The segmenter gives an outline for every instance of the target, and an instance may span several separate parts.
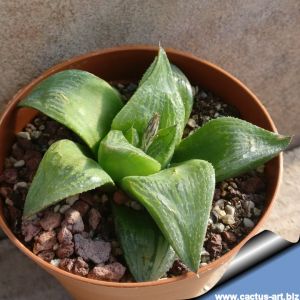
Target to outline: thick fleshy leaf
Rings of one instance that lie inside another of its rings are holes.
[[[161,47],[156,61],[150,66],[150,70],[146,71],[146,77],[145,75],[142,83],[128,102],[115,117],[112,124],[112,129],[119,130],[126,132],[129,128],[134,127],[137,131],[141,140],[142,137],[147,126],[153,115],[157,113],[160,117],[160,129],[166,128],[177,124],[176,142],[179,143],[184,128],[185,112],[184,104],[178,91],[171,67],[165,52]]]
[[[80,136],[95,153],[97,153],[99,141],[106,135],[110,128],[111,123],[114,117],[123,106],[119,93],[106,82],[94,75],[85,71],[77,70],[67,70],[55,74],[42,81],[20,104],[20,106],[35,108],[64,125]]]
[[[193,104],[193,96],[192,87],[189,81],[182,71],[176,66],[175,65],[171,65],[173,73],[177,87],[182,99],[183,103],[185,107],[185,122],[186,124],[188,120],[192,110]]]
[[[124,135],[128,142],[133,145],[133,146],[138,147],[139,143],[139,137],[137,132],[135,128],[132,127],[126,131]]]
[[[24,216],[28,217],[54,204],[67,197],[105,185],[115,185],[108,174],[99,166],[97,162],[87,157],[84,148],[80,145],[68,140],[61,140],[51,145],[45,154],[41,162],[31,185],[25,201]]]
[[[201,159],[209,161],[215,167],[216,176],[217,182],[243,173],[255,168],[271,159],[288,146],[291,138],[270,132],[245,121],[236,118],[228,117],[223,117],[211,121],[207,123],[202,127],[195,131],[195,133],[183,140],[178,146],[175,151],[173,162],[180,162],[191,159]]]
[[[122,185],[123,189],[146,208],[156,223],[179,257],[192,271],[196,272],[199,266],[202,248],[207,226],[215,185],[215,174],[212,165],[206,161],[196,160],[191,160],[186,162],[152,175],[146,176],[135,176],[127,177],[122,180]]]
[[[146,152],[148,155],[152,157],[160,163],[162,169],[166,167],[170,161],[173,155],[175,148],[176,142],[175,138],[176,134],[176,126],[173,126],[159,130]]]
[[[108,133],[108,135],[101,141],[98,154],[98,160],[102,168],[112,177],[114,181],[120,181],[124,177],[134,175],[149,175],[158,172],[161,168],[160,163],[151,157],[146,154],[140,149],[135,147],[128,142],[121,131],[113,130]]]
[[[147,281],[156,280],[163,276],[170,268],[175,258],[175,253],[166,240],[155,223],[146,211],[136,211],[125,206],[114,205],[114,210],[113,208],[116,231],[123,250],[125,259],[132,275],[133,275],[136,281]]]

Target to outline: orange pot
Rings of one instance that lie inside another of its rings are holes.
[[[0,206],[0,226],[14,244],[31,259],[56,278],[71,294],[76,299],[103,299],[126,299],[130,300],[139,299],[186,299],[198,296],[217,281],[216,273],[220,276],[225,270],[227,265],[245,243],[258,232],[269,213],[278,190],[282,171],[282,154],[267,163],[266,167],[267,187],[267,195],[266,206],[259,222],[241,242],[230,251],[215,261],[200,269],[198,278],[194,273],[188,273],[182,276],[150,282],[138,283],[116,283],[94,280],[74,275],[55,267],[36,256],[17,239],[7,225],[3,213],[3,202]],[[157,53],[157,47],[145,46],[123,46],[89,53],[69,60],[50,69],[19,91],[8,104],[0,120],[0,171],[13,141],[14,133],[20,131],[36,114],[35,110],[25,109],[17,109],[17,103],[26,95],[41,81],[52,74],[65,69],[80,69],[88,71],[108,81],[123,80],[135,80],[141,77],[143,73],[150,64]],[[175,64],[182,69],[191,82],[207,89],[217,94],[228,103],[233,105],[240,111],[242,118],[268,130],[277,132],[273,122],[265,108],[257,98],[247,87],[234,77],[217,66],[202,60],[190,54],[171,49],[166,49],[169,59]]]

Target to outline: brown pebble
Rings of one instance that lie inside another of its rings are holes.
[[[176,276],[184,274],[188,272],[188,268],[179,260],[175,260],[171,268],[168,273],[171,275],[175,275]]]
[[[75,202],[72,206],[73,209],[78,211],[82,217],[84,217],[88,211],[90,207],[88,203],[82,200],[79,200]]]
[[[4,199],[10,197],[10,196],[12,192],[12,188],[3,186],[1,187],[0,188],[0,194],[3,198]]]
[[[91,210],[89,212],[88,220],[90,227],[92,230],[96,230],[96,229],[99,224],[101,219],[101,215],[99,211],[94,208],[91,208]]]
[[[129,201],[129,198],[121,191],[119,190],[115,192],[113,196],[113,201],[117,204],[119,205],[124,204]]]
[[[43,232],[37,236],[36,235],[35,242],[33,249],[33,253],[36,254],[37,254],[42,251],[47,250],[51,250],[56,243],[57,243],[56,234],[54,231],[45,231],[47,232]]]
[[[62,225],[63,227],[64,225],[73,233],[79,233],[84,231],[84,224],[81,216],[79,212],[80,211],[75,210],[72,208],[71,208],[67,210],[65,214],[65,218]]]
[[[258,176],[254,176],[256,177],[251,177],[245,181],[244,181],[240,183],[240,187],[243,192],[247,194],[252,194],[257,193],[265,189],[265,184],[263,180]]]
[[[73,239],[73,236],[71,232],[67,227],[64,226],[58,231],[57,238],[59,242],[59,243],[64,244],[71,244]]]
[[[88,275],[89,278],[94,279],[111,281],[115,281],[118,282],[124,276],[126,269],[123,265],[117,262],[110,264],[102,266],[102,265],[97,266],[93,268],[91,272]]]
[[[222,238],[227,242],[230,244],[232,244],[236,242],[237,240],[236,236],[233,232],[227,231],[226,231],[222,233]]]
[[[218,234],[212,233],[210,238],[208,240],[206,246],[207,251],[210,253],[211,259],[215,258],[221,254],[222,248],[222,238],[220,234]]]
[[[40,224],[45,231],[53,230],[54,229],[61,225],[62,217],[60,213],[56,213],[54,212],[48,211],[45,215],[40,221]]]
[[[62,258],[69,258],[74,252],[74,243],[72,242],[68,244],[60,244],[57,249],[56,252],[57,257]]]
[[[82,276],[86,276],[89,272],[89,265],[80,257],[78,257],[75,262],[74,265],[73,270],[74,274]]]
[[[9,184],[13,184],[17,182],[18,174],[17,170],[13,168],[8,168],[7,170],[6,168],[0,176],[0,182],[5,182]]]
[[[24,237],[25,242],[28,242],[32,240],[32,238],[33,238],[39,234],[41,230],[41,228],[39,225],[39,221],[37,220],[33,221],[23,221],[21,226],[21,230]]]
[[[50,262],[53,258],[54,260],[55,255],[53,251],[49,250],[45,250],[47,251],[42,251],[38,254],[38,258],[39,257],[48,262]]]
[[[66,271],[71,272],[73,268],[75,260],[76,259],[63,258],[65,259],[61,259],[59,263],[59,268],[60,268]]]

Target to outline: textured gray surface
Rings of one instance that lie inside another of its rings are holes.
[[[98,0],[47,0],[43,1],[33,0],[0,0],[0,39],[1,43],[0,54],[1,61],[0,68],[0,103],[4,103],[21,87],[49,67],[75,55],[100,48],[110,47],[116,45],[137,43],[157,45],[160,40],[162,45],[189,51],[203,58],[218,64],[242,80],[258,95],[269,110],[281,132],[293,134],[300,133],[300,124],[299,120],[300,106],[298,100],[300,92],[300,21],[300,0],[257,0],[247,1],[229,0],[225,1],[215,0],[198,1],[194,0],[166,0],[162,1],[140,0],[114,0],[110,1]]]

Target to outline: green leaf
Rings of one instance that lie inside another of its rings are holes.
[[[173,162],[181,162],[190,159],[201,159],[209,161],[214,166],[216,174],[217,181],[236,176],[255,168],[271,159],[288,146],[291,138],[270,132],[245,121],[230,117],[224,117],[212,120],[199,129],[192,135],[183,140],[177,147],[173,158]]]
[[[177,87],[182,99],[183,103],[185,107],[185,124],[186,124],[188,120],[192,110],[193,104],[193,96],[192,87],[189,81],[182,71],[176,66],[175,65],[171,65],[173,73]]]
[[[170,161],[173,155],[175,149],[175,145],[176,141],[175,138],[177,130],[176,129],[176,125],[170,127],[159,130],[146,152],[148,155],[152,157],[160,163],[162,169],[166,167]]]
[[[206,231],[215,185],[215,176],[213,168],[209,162],[198,160],[191,160],[160,172],[156,174],[143,177],[139,176],[125,177],[121,183],[123,189],[146,208],[168,241],[179,257],[192,271],[196,272],[199,266],[202,248]]]
[[[112,130],[108,134],[101,142],[99,147],[98,160],[103,169],[112,177],[114,181],[120,181],[124,177],[134,175],[147,175],[152,174],[158,172],[161,168],[160,163],[155,160],[151,157],[146,154],[140,149],[135,147],[128,142],[121,131]]]
[[[175,258],[175,254],[169,243],[166,240],[155,223],[146,211],[136,211],[125,206],[115,205],[113,211],[117,235],[121,244],[124,254],[125,259],[130,270],[136,281],[147,281],[156,280],[160,278],[169,270],[173,263]]]
[[[61,140],[51,145],[45,154],[41,162],[31,185],[25,201],[24,216],[27,217],[39,212],[47,207],[52,205],[67,197],[80,193],[105,185],[115,185],[111,179],[100,167],[97,162],[87,157],[85,153],[85,149],[80,145],[68,140]]]
[[[139,143],[139,137],[137,132],[135,128],[133,127],[132,127],[126,131],[124,135],[128,142],[133,145],[133,146],[138,147]]]
[[[112,125],[112,129],[119,130],[126,132],[129,128],[134,127],[137,131],[141,140],[149,121],[156,112],[160,115],[160,129],[166,128],[177,124],[176,144],[180,141],[184,127],[185,111],[184,105],[180,95],[177,89],[176,84],[171,67],[165,52],[161,47],[158,56],[155,62],[150,66],[151,70],[146,72],[146,76],[142,79],[142,83],[128,102],[116,116],[113,121]]]
[[[98,149],[99,141],[106,135],[110,128],[111,123],[114,117],[123,105],[119,93],[106,82],[94,75],[85,71],[77,70],[67,70],[52,75],[44,80],[36,87],[30,93],[20,104],[20,106],[35,108],[64,125],[73,131],[82,138],[91,149],[96,153]]]

